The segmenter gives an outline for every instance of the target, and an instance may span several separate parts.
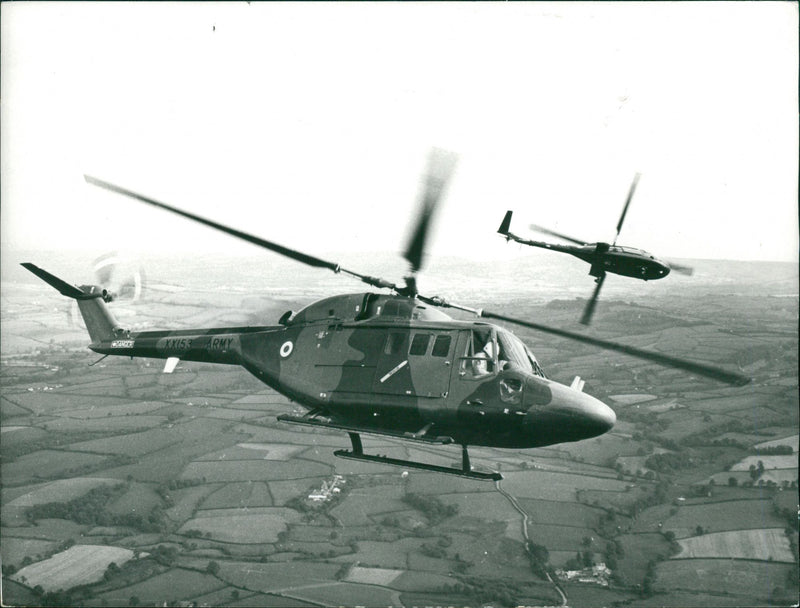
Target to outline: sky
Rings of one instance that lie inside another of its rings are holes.
[[[428,151],[433,145],[456,152],[460,159],[438,213],[428,253],[491,258],[526,253],[494,235],[507,208],[515,211],[514,233],[534,238],[527,225],[534,222],[590,242],[611,240],[634,173],[642,175],[618,243],[646,249],[662,257],[798,261],[798,6],[796,2],[574,3],[197,3],[5,2],[0,5],[1,53],[0,241],[4,255],[16,249],[85,250],[139,250],[183,256],[216,251],[268,258],[252,246],[84,183],[86,173],[307,253],[402,251],[407,241]]]

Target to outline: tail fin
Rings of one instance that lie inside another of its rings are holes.
[[[103,288],[95,286],[84,286],[78,287],[64,281],[31,263],[22,263],[24,267],[56,289],[63,295],[77,300],[78,307],[83,317],[92,342],[100,342],[115,339],[123,330],[119,325],[105,305],[104,299],[107,294]]]
[[[507,211],[501,224],[497,232],[502,235],[508,235],[512,216],[512,211]]]

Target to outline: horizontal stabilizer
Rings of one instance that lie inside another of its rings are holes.
[[[85,292],[79,288],[64,281],[42,269],[31,263],[22,263],[21,265],[59,291],[62,295],[80,300],[102,297],[102,293],[90,294]]]
[[[580,376],[575,376],[575,377],[572,382],[570,388],[571,388],[580,392],[582,392],[585,384],[585,383],[584,379],[583,381]]]
[[[168,357],[164,368],[163,373],[168,374],[172,373],[174,371],[180,360],[178,357]]]

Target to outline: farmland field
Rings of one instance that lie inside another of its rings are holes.
[[[121,481],[108,478],[85,478],[77,477],[70,479],[53,481],[31,487],[4,491],[4,499],[6,492],[24,493],[5,504],[9,507],[24,507],[51,502],[68,501],[83,495],[97,487],[107,485],[121,485]]]
[[[396,570],[381,568],[369,568],[354,566],[350,571],[346,579],[347,582],[368,584],[384,586],[391,586],[394,580],[398,578],[403,572],[403,570]]]
[[[280,508],[255,508],[253,509],[224,509],[212,511],[205,510],[200,512],[199,516],[186,522],[178,532],[184,534],[189,531],[196,530],[213,539],[223,542],[247,544],[262,544],[276,542],[278,534],[286,529],[288,523],[299,521],[299,516],[296,511]]]
[[[190,479],[197,478],[204,478],[211,482],[241,482],[261,480],[289,480],[318,477],[328,477],[331,472],[330,468],[319,464],[304,462],[298,460],[282,461],[246,460],[248,461],[197,461],[189,463],[185,468],[182,477]]]
[[[69,471],[81,469],[87,467],[95,467],[105,462],[107,457],[99,455],[86,453],[44,450],[39,451],[19,457],[14,462],[3,464],[0,470],[3,479],[41,480],[66,475]]]
[[[723,591],[727,594],[744,598],[739,605],[763,605],[770,596],[775,586],[785,584],[788,572],[796,572],[796,565],[786,564],[725,559],[689,559],[685,560],[670,560],[657,565],[657,589],[665,591],[675,590],[708,592]]]
[[[613,479],[539,471],[528,471],[524,472],[512,472],[507,474],[503,482],[504,489],[516,497],[568,502],[576,502],[576,491],[596,489],[606,491],[625,491],[626,484]]]
[[[366,540],[361,540],[357,542],[358,549],[356,553],[346,555],[336,558],[336,561],[349,563],[356,562],[363,564],[380,564],[384,567],[392,569],[403,569],[408,567],[408,554],[419,550],[420,546],[424,543],[424,539],[408,538],[402,538],[392,542],[385,542]]]
[[[250,481],[227,484],[214,492],[203,501],[201,509],[215,509],[239,507],[257,507],[272,506],[272,501],[267,488],[264,482],[255,482]]]
[[[774,455],[770,456],[766,455],[760,456],[749,456],[731,467],[732,471],[747,471],[751,465],[757,467],[759,462],[763,462],[764,469],[794,469],[798,468],[798,457],[795,453],[794,455],[782,455],[778,456]]]
[[[4,565],[11,565],[19,567],[23,559],[27,557],[33,558],[41,554],[46,554],[55,549],[59,543],[55,541],[34,539],[35,538],[17,538],[4,533],[0,548],[0,556]]]
[[[732,558],[794,563],[794,559],[787,536],[783,528],[757,529],[719,532],[680,540],[681,552],[673,557],[674,559],[695,558]]]
[[[15,580],[22,581],[32,587],[39,585],[46,591],[54,591],[60,589],[67,589],[74,586],[91,583],[100,580],[109,564],[113,562],[120,566],[129,560],[133,558],[133,552],[127,549],[107,546],[89,545],[76,545],[43,561],[35,563],[20,570],[11,577]]]
[[[304,562],[303,568],[298,568],[296,563],[261,563],[226,561],[220,563],[220,569],[219,578],[235,586],[252,590],[266,592],[315,584],[333,582],[340,565],[314,562]]]
[[[668,516],[663,520],[663,529],[673,531],[679,539],[693,534],[698,524],[706,531],[720,532],[729,530],[752,529],[774,526],[779,526],[783,523],[774,513],[771,501],[765,500],[739,500],[695,505],[684,505],[677,509],[674,515]]]
[[[798,446],[800,443],[800,435],[793,435],[790,436],[772,440],[756,444],[754,447],[760,449],[771,447],[786,445],[792,447],[794,452],[798,452]]]
[[[179,568],[174,568],[164,573],[156,575],[143,582],[104,593],[100,598],[108,602],[113,602],[119,605],[129,605],[129,598],[137,597],[144,603],[172,602],[182,598],[191,597],[212,592],[226,586],[224,583],[212,576],[207,574]]]
[[[351,583],[334,583],[329,585],[319,586],[314,585],[294,587],[282,593],[290,596],[322,604],[337,606],[351,605],[362,606],[391,606],[395,604],[394,600],[396,593],[386,589],[370,585],[363,585]]]

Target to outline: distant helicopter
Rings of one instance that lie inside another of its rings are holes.
[[[507,240],[513,240],[522,244],[567,253],[579,258],[591,264],[589,275],[596,277],[596,288],[584,311],[580,322],[585,325],[589,325],[595,309],[598,297],[607,272],[648,281],[664,278],[673,270],[689,275],[693,274],[693,269],[676,263],[660,260],[648,252],[640,249],[618,246],[616,244],[640,175],[636,173],[618,223],[615,237],[612,244],[601,242],[591,243],[568,236],[537,225],[530,225],[531,229],[577,244],[577,246],[563,245],[524,239],[510,232],[512,210],[507,212],[498,230]]]
[[[582,391],[583,381],[577,376],[569,387],[548,379],[529,348],[508,330],[484,321],[456,321],[436,308],[449,307],[591,344],[734,384],[745,384],[749,378],[714,367],[464,306],[418,293],[416,275],[422,266],[425,240],[433,214],[455,166],[455,156],[441,151],[433,151],[421,197],[421,211],[404,256],[412,268],[402,285],[342,268],[336,264],[217,223],[87,175],[89,183],[175,213],[310,266],[347,274],[374,288],[391,290],[391,294],[372,292],[332,296],[311,304],[297,313],[285,312],[275,326],[132,332],[119,326],[106,306],[110,294],[100,286],[74,286],[28,262],[22,265],[66,296],[77,300],[92,341],[88,348],[100,354],[167,359],[164,372],[172,372],[180,360],[240,365],[254,376],[307,410],[304,415],[280,414],[280,421],[348,432],[353,450],[334,451],[340,457],[445,473],[481,480],[501,480],[500,473],[473,470],[469,460],[468,445],[523,449],[581,440],[601,435],[613,427],[617,418],[611,408]],[[361,433],[384,435],[428,444],[461,444],[461,466],[446,466],[364,453]]]

